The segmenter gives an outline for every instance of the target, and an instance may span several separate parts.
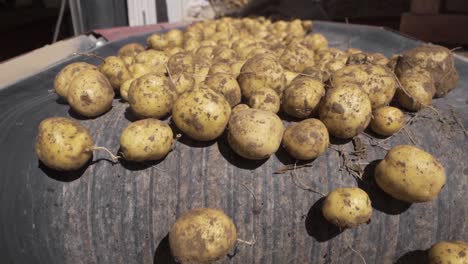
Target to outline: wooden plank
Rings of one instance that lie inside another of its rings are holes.
[[[461,13],[468,14],[468,1],[466,0],[446,0],[445,3],[445,10],[446,12],[455,13]]]
[[[464,34],[462,26],[464,25],[468,25],[468,15],[431,15],[407,13],[401,17],[400,31],[429,42],[437,42],[449,44],[468,44],[468,34]]]
[[[435,14],[439,13],[441,5],[441,0],[412,0],[411,3],[411,12],[421,14]]]

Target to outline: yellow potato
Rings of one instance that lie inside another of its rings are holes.
[[[389,106],[385,106],[377,109],[373,112],[373,117],[370,124],[371,129],[376,133],[383,136],[389,136],[394,134],[398,132],[405,124],[405,118],[404,114],[400,109],[393,107]]]
[[[180,52],[170,57],[167,63],[167,66],[170,71],[171,74],[174,75],[184,73],[193,73],[194,71],[194,58],[192,54],[187,52]]]
[[[299,73],[294,72],[287,70],[285,70],[284,73],[286,80],[286,87],[290,85],[293,79],[297,77],[298,75],[299,77]]]
[[[268,158],[278,150],[282,139],[284,128],[282,121],[277,115],[271,112],[257,109],[246,109],[234,113],[229,121],[228,138],[228,142],[232,149],[239,155],[245,158],[255,160],[260,160]]]
[[[312,34],[305,36],[302,42],[303,45],[309,49],[316,50],[321,49],[328,48],[328,40],[322,34],[314,33],[316,34]]]
[[[165,54],[169,57],[174,55],[180,52],[184,52],[184,49],[183,49],[180,47],[169,47],[164,50]],[[189,51],[187,50],[185,50],[185,51]]]
[[[156,119],[149,118],[134,122],[125,128],[122,133],[120,139],[120,145],[123,158],[132,161],[140,161],[157,160],[161,159],[171,151],[173,139],[173,132],[168,124]]]
[[[291,71],[296,72],[302,72],[306,68],[314,65],[314,52],[308,49],[304,46],[300,44],[296,44],[294,45],[290,44],[283,52],[283,54],[279,57],[279,61],[284,68]]]
[[[68,91],[67,100],[71,108],[77,113],[86,117],[96,117],[106,112],[112,107],[112,103],[115,93],[109,82],[105,76],[99,72],[94,70],[85,70],[75,77],[71,83]]]
[[[248,101],[248,105],[252,108],[254,109],[258,109],[268,111],[275,113],[279,113],[278,112],[280,108],[280,100],[281,100],[279,96],[274,90],[267,88],[263,88],[257,90],[253,92]]]
[[[211,263],[227,255],[229,251],[233,248],[237,240],[237,231],[235,226],[231,219],[223,212],[217,209],[205,208],[196,208],[185,213],[176,220],[169,233],[169,243],[172,254],[180,263]]]
[[[183,45],[184,39],[184,34],[181,30],[177,29],[172,29],[165,34],[164,37],[167,41],[169,47],[175,47],[173,46],[180,47]]]
[[[331,77],[331,82],[333,86],[339,86],[345,84],[355,84],[368,95],[372,105],[372,109],[376,109],[389,104],[395,94],[396,88],[396,83],[394,74],[387,68],[383,66],[367,64],[358,64],[356,65],[348,65],[335,72]]]
[[[375,178],[379,187],[394,198],[411,203],[431,201],[436,197],[444,185],[446,180],[444,168],[432,155],[414,146],[408,145],[399,145],[392,148],[381,162],[377,166],[375,172]]]
[[[93,65],[83,62],[76,62],[68,65],[61,70],[56,76],[54,82],[54,87],[55,91],[60,97],[65,98],[67,97],[68,91],[69,86],[71,82],[81,71],[89,69],[92,69],[97,71],[97,68]]]
[[[191,38],[189,39],[187,39],[184,43],[184,47],[182,51],[181,49],[181,53],[184,49],[187,52],[191,52],[193,53],[197,51],[200,47],[200,42],[198,40]]]
[[[155,50],[163,51],[164,50],[169,47],[169,42],[165,37],[164,35],[157,34],[153,34],[147,39],[147,43],[149,47]]]
[[[241,99],[241,91],[239,86],[235,78],[230,74],[221,73],[217,73],[207,77],[205,80],[205,84],[211,89],[222,94],[231,106],[232,107],[240,103]]]
[[[216,47],[217,46],[200,46],[196,52],[195,54],[197,57],[201,57],[206,59],[210,59],[210,60],[214,58],[213,52]]]
[[[217,62],[213,64],[212,64],[209,70],[208,75],[212,75],[218,73],[230,74],[232,73],[231,66],[228,64],[224,62]]]
[[[165,73],[165,69],[163,70],[159,67],[153,65],[140,63],[135,63],[128,68],[133,78],[138,78],[149,73]]]
[[[141,44],[137,43],[130,43],[125,45],[120,48],[117,54],[120,57],[133,57],[137,55],[139,53],[145,50],[145,49]]]
[[[319,106],[319,116],[326,126],[330,134],[340,138],[351,138],[363,131],[368,125],[370,121],[372,113],[371,103],[367,95],[356,86],[352,85],[343,85],[328,90],[322,104]]]
[[[312,119],[307,119],[289,126],[285,131],[283,137],[282,144],[288,153],[296,159],[303,160],[308,160],[315,159],[327,150],[329,143],[329,136],[328,131],[324,124],[320,120],[311,118]]]
[[[432,246],[429,251],[428,256],[429,260],[429,264],[468,264],[468,243],[463,241],[440,241]]]
[[[231,115],[233,115],[238,112],[246,109],[250,109],[250,107],[248,105],[244,104],[240,104],[236,105],[236,106],[232,108]]]
[[[150,73],[139,78],[133,81],[128,92],[128,101],[133,112],[138,118],[146,118],[150,117],[155,118],[162,118],[166,116],[171,112],[173,105],[177,98],[177,93],[173,85],[165,75],[156,73]]]
[[[433,79],[430,73],[423,69],[417,68],[413,68],[415,69],[410,69],[400,74],[399,76],[401,87],[397,90],[396,97],[399,104],[405,108],[412,111],[418,111],[424,107],[432,105],[432,99],[436,91]]]
[[[300,76],[295,79],[292,82],[286,89],[283,93],[282,109],[288,114],[295,117],[304,119],[310,116],[316,112],[321,99],[325,94],[325,89],[323,83],[318,81],[304,76]]]
[[[237,61],[238,59],[237,53],[232,49],[224,47],[218,47],[213,50],[213,54],[214,58],[213,59],[217,62],[223,62],[229,64],[231,64]]]
[[[133,78],[126,81],[121,85],[120,90],[120,95],[123,100],[128,101],[128,92],[132,83],[136,78]]]
[[[182,74],[172,75],[171,77],[176,90],[179,95],[184,93],[189,90],[195,87],[195,81],[192,74],[188,73],[180,73]]]
[[[236,77],[238,77],[241,71],[242,66],[244,65],[245,61],[238,61],[231,64],[231,70],[232,74]]]
[[[201,141],[210,141],[220,136],[223,132],[228,122],[231,112],[230,105],[222,95],[210,89],[204,88],[196,88],[181,95],[175,104],[172,113],[172,118],[177,127],[183,132],[193,139]]]
[[[284,89],[286,80],[283,69],[279,63],[274,57],[267,55],[256,55],[245,62],[241,69],[241,72],[238,77],[238,81],[241,88],[242,94],[244,97],[249,98],[254,91],[263,88],[270,88],[276,91],[280,95]]]
[[[372,214],[371,202],[366,192],[358,188],[338,188],[328,194],[325,199],[323,204],[322,211],[324,218],[336,226],[343,228],[352,228],[369,221]]]
[[[168,62],[169,58],[164,52],[165,51],[150,50],[146,50],[136,55],[135,59],[135,63],[148,64],[153,66],[157,68],[157,72],[165,72],[166,70],[165,66]]]
[[[84,166],[92,156],[92,148],[94,144],[88,129],[71,119],[59,117],[52,117],[44,120],[40,123],[35,145],[35,151],[38,159],[50,168],[61,171],[69,171],[76,170]]]
[[[107,78],[114,89],[118,90],[124,81],[132,78],[132,76],[127,68],[125,62],[121,58],[114,56],[108,56],[104,61],[99,67],[100,72],[104,74]]]

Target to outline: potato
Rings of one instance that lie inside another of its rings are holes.
[[[170,47],[175,47],[173,46],[180,47],[183,45],[184,39],[184,35],[182,31],[178,29],[173,29],[169,31],[163,36],[167,40],[169,48]]]
[[[240,104],[236,105],[236,106],[232,108],[231,115],[233,115],[238,112],[246,109],[250,109],[250,107],[248,105],[244,104]]]
[[[333,86],[338,86],[344,84],[355,84],[368,95],[372,105],[372,109],[376,109],[389,104],[395,94],[396,88],[396,83],[394,74],[387,68],[383,66],[367,64],[360,64],[358,65],[349,65],[335,72],[331,77],[331,82]]]
[[[200,42],[200,46],[217,46],[217,42],[214,40],[208,39],[204,39],[204,40]]]
[[[305,36],[301,43],[306,47],[309,49],[314,50],[328,48],[328,40],[321,34],[316,33],[309,35]]]
[[[302,76],[314,79],[318,81],[323,82],[324,81],[324,77],[321,71],[315,66],[311,66],[304,69],[304,70],[300,76]]]
[[[245,61],[238,61],[231,64],[231,71],[233,75],[237,78],[239,75],[241,71],[242,66],[244,65]]]
[[[314,66],[314,52],[299,44],[293,45],[290,44],[284,51],[282,55],[279,57],[279,61],[284,68],[291,71],[296,72],[301,72],[307,67]]]
[[[348,54],[338,49],[334,48],[327,48],[325,49],[321,49],[316,51],[314,56],[315,60],[315,64],[322,73],[324,81],[328,80],[333,73],[338,70],[346,66],[346,63],[348,59]]]
[[[311,118],[291,125],[285,130],[282,141],[282,145],[290,155],[296,159],[303,160],[308,160],[315,159],[327,150],[329,143],[329,136],[328,131],[324,124],[320,120]]]
[[[323,217],[333,224],[341,228],[353,228],[370,221],[372,213],[371,201],[367,193],[361,189],[357,188],[338,188],[329,193],[326,197],[323,204],[322,211]]]
[[[195,52],[199,49],[200,45],[200,42],[198,40],[191,38],[192,39],[187,39],[184,43],[184,47],[181,51],[182,53],[185,49],[186,52],[190,52],[194,53]]]
[[[444,96],[457,86],[459,77],[454,64],[454,59],[451,51],[445,47],[434,45],[424,45],[409,50],[403,53],[399,60],[398,64],[396,66],[396,72],[398,76],[409,69],[416,68],[426,69],[432,75],[435,85],[436,91],[435,96],[440,98]]]
[[[184,48],[183,50],[181,47],[169,47],[165,49],[164,52],[168,57],[170,57],[180,52],[184,52]],[[187,51],[186,49],[185,51]]]
[[[177,98],[177,94],[175,88],[168,78],[165,75],[156,73],[150,73],[139,78],[133,81],[128,92],[128,100],[131,109],[136,116],[140,118],[148,118],[148,117],[160,119],[166,116],[170,113]]]
[[[241,91],[239,86],[235,78],[230,74],[221,73],[217,73],[206,77],[205,84],[211,89],[222,94],[228,102],[231,107],[233,107],[241,102]]]
[[[205,81],[206,77],[207,77],[211,67],[211,62],[207,59],[199,57],[195,57],[194,60],[194,71],[193,76],[196,84],[199,84]]]
[[[230,74],[232,73],[230,65],[224,62],[217,62],[213,64],[212,64],[209,70],[208,75],[212,75],[218,73]]]
[[[267,55],[256,55],[245,62],[241,69],[241,72],[238,77],[238,81],[243,95],[247,98],[256,90],[263,88],[270,88],[276,91],[280,95],[284,89],[286,80],[284,75],[284,71],[278,61],[274,57]]]
[[[268,111],[275,113],[279,113],[278,112],[280,108],[280,100],[281,100],[279,96],[274,90],[267,88],[263,88],[257,90],[253,92],[248,101],[248,105],[252,108],[257,109]]]
[[[164,35],[156,34],[151,34],[147,39],[147,43],[149,47],[155,50],[162,51],[169,47],[169,42],[165,36]]]
[[[197,208],[189,211],[180,216],[176,221],[171,228],[169,235],[169,243],[172,254],[180,263],[210,263],[219,259],[227,255],[230,250],[234,247],[237,241],[237,231],[235,226],[231,219],[223,212],[217,209],[205,208]]]
[[[217,46],[200,46],[196,52],[195,55],[198,57],[202,57],[206,59],[210,59],[210,60],[214,58],[213,52],[216,47]]]
[[[429,259],[429,264],[468,264],[468,243],[463,241],[440,241],[432,246],[429,251],[428,255]]]
[[[224,47],[218,47],[213,50],[214,61],[219,62],[225,62],[223,63],[231,64],[237,61],[238,59],[237,53],[232,49]]]
[[[281,143],[284,127],[280,118],[275,114],[271,112],[257,109],[247,109],[234,113],[229,121],[228,142],[232,149],[239,155],[247,159],[258,160],[266,159],[277,151]]]
[[[352,138],[364,130],[368,125],[370,121],[372,113],[371,103],[368,97],[361,89],[354,85],[342,85],[328,90],[322,104],[319,108],[319,116],[326,126],[330,134],[340,138]]]
[[[188,73],[180,73],[182,74],[172,75],[172,80],[176,90],[179,95],[184,93],[189,90],[195,87],[195,81],[192,74]]]
[[[149,118],[134,122],[127,126],[123,131],[120,138],[120,143],[121,153],[124,159],[137,162],[162,159],[165,156],[171,151],[173,139],[173,132],[168,124],[156,119]]]
[[[403,112],[399,108],[389,106],[385,106],[377,109],[373,113],[373,117],[370,123],[371,129],[376,133],[383,136],[389,136],[394,134],[398,132],[405,124],[405,117]]]
[[[284,73],[286,81],[286,87],[290,85],[293,79],[295,79],[298,75],[299,77],[299,73],[294,72],[287,70],[285,70]]]
[[[377,166],[375,172],[375,178],[379,187],[394,198],[411,203],[424,202],[434,200],[446,182],[446,178],[443,166],[430,154],[414,146],[408,145],[399,145],[394,147],[387,153],[385,157]]]
[[[166,70],[165,66],[168,62],[169,58],[163,51],[151,50],[145,50],[147,51],[140,52],[135,58],[135,63],[148,64],[153,66],[156,67],[157,71],[160,72],[165,72]]]
[[[38,159],[48,167],[60,171],[69,171],[76,170],[84,166],[92,156],[92,148],[94,144],[88,129],[71,119],[60,117],[53,117],[45,119],[40,123],[35,144],[35,151]]]
[[[159,67],[148,64],[139,63],[135,63],[129,67],[128,68],[133,78],[138,78],[149,73],[165,73],[166,70]]]
[[[120,95],[123,100],[128,101],[128,92],[132,83],[136,78],[133,78],[126,81],[121,85],[120,90]]]
[[[283,98],[282,107],[283,111],[290,115],[294,117],[301,118],[306,118],[310,116],[316,112],[321,99],[325,94],[325,89],[323,83],[308,77],[303,76],[299,76],[293,80],[283,93]]]
[[[237,53],[239,57],[239,59],[246,60],[250,58],[251,54],[252,51],[259,48],[265,48],[266,46],[266,44],[261,42],[255,42],[253,43],[248,45],[240,49],[235,50]]]
[[[194,71],[194,58],[192,54],[187,52],[180,52],[170,57],[167,63],[167,66],[170,71],[171,74],[174,75],[184,73],[193,73]]]
[[[214,140],[222,134],[228,122],[231,112],[230,105],[222,95],[210,89],[202,88],[196,88],[181,95],[175,104],[172,113],[172,118],[177,127],[183,132],[193,139],[201,141],[207,141]]]
[[[86,117],[96,117],[108,111],[112,107],[112,103],[115,93],[109,82],[105,76],[99,72],[94,70],[85,70],[75,77],[71,83],[68,91],[67,100],[74,112]]]
[[[114,56],[108,56],[104,61],[99,67],[100,72],[104,74],[107,78],[114,89],[118,90],[124,81],[133,78],[129,71],[124,62],[121,58]]]
[[[436,91],[433,79],[430,73],[424,69],[414,68],[415,69],[410,69],[400,74],[399,76],[401,87],[397,90],[396,97],[399,104],[405,108],[412,111],[418,111],[424,107],[432,104],[432,99]]]
[[[121,47],[118,51],[117,55],[120,57],[134,57],[139,53],[145,50],[145,49],[141,44],[137,43],[130,43]]]
[[[54,82],[54,88],[56,93],[61,97],[66,99],[68,92],[69,86],[71,82],[81,71],[89,69],[96,70],[97,72],[97,68],[93,65],[83,62],[76,62],[68,65],[61,70],[56,76]]]

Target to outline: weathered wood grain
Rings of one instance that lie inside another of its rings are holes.
[[[358,181],[340,168],[341,160],[337,151],[330,149],[322,156],[312,162],[313,167],[298,168],[297,173],[305,184],[325,193],[337,187],[360,186],[370,194],[374,209],[371,223],[354,229],[341,231],[325,222],[320,212],[320,195],[298,188],[289,174],[273,174],[279,169],[293,162],[282,150],[268,160],[260,162],[247,161],[236,156],[228,146],[224,137],[209,143],[197,143],[185,137],[178,142],[175,149],[163,161],[139,165],[130,163],[112,164],[105,153],[96,153],[91,164],[78,173],[56,173],[40,166],[33,152],[33,144],[39,122],[48,116],[70,116],[67,105],[57,103],[55,94],[49,92],[54,76],[64,65],[76,60],[98,63],[90,58],[75,58],[0,91],[0,141],[2,145],[0,156],[0,260],[5,263],[171,263],[166,236],[172,224],[181,213],[191,208],[204,206],[220,208],[233,218],[242,239],[250,240],[255,233],[258,242],[253,246],[239,244],[230,257],[223,258],[219,263],[362,263],[361,259],[349,247],[361,252],[368,263],[418,263],[425,256],[422,252],[441,239],[468,239],[468,185],[466,164],[467,139],[452,117],[452,109],[464,125],[468,126],[467,92],[468,78],[468,63],[456,60],[461,79],[458,89],[443,98],[434,101],[444,119],[442,123],[430,110],[426,110],[408,128],[418,145],[438,158],[446,168],[448,183],[434,202],[409,205],[393,199],[378,189],[372,179],[376,162],[384,157],[386,151],[378,147],[368,147],[363,181]],[[330,23],[317,23],[317,30],[324,33],[336,47],[346,48],[348,41],[352,46],[373,52],[398,53],[419,43],[381,29],[361,26],[346,26]],[[114,152],[118,152],[120,131],[130,122],[125,116],[127,105],[115,99],[112,110],[99,118],[80,120],[82,124],[89,128],[97,145],[108,147]],[[107,45],[95,51],[102,56],[114,54],[122,44],[132,41],[144,42],[144,35]],[[385,147],[412,143],[404,133],[399,133],[387,141]],[[349,151],[353,150],[352,142],[333,140],[334,147]],[[254,192],[258,202],[257,206],[244,184]],[[368,145],[370,138],[360,134],[361,141]]]

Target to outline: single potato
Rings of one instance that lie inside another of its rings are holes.
[[[468,243],[463,241],[440,241],[432,246],[429,251],[428,255],[429,259],[429,264],[468,264]]]
[[[197,208],[189,211],[180,216],[173,225],[169,233],[169,243],[172,254],[180,263],[211,263],[227,255],[230,250],[234,247],[237,241],[237,231],[232,219],[220,210],[208,208]]]
[[[392,148],[381,162],[377,166],[375,172],[375,178],[379,187],[394,198],[410,203],[426,202],[435,199],[445,183],[446,178],[443,166],[430,154],[412,145],[399,145]]]
[[[231,106],[232,107],[240,103],[241,99],[241,91],[239,85],[236,80],[231,74],[221,73],[215,73],[217,74],[210,75],[205,79],[204,83],[211,89],[222,94]]]
[[[60,117],[52,117],[44,120],[40,123],[35,145],[35,151],[38,159],[48,167],[60,171],[71,171],[76,170],[84,166],[92,156],[92,148],[94,144],[88,129],[71,119]]]
[[[137,162],[162,159],[164,157],[171,151],[173,139],[173,132],[168,124],[156,119],[149,118],[134,122],[125,128],[122,133],[120,139],[120,143],[121,153],[124,159]]]
[[[166,116],[170,113],[177,98],[177,93],[173,85],[164,74],[150,73],[139,78],[133,81],[128,92],[128,101],[133,112],[138,118],[162,118]]]
[[[267,88],[263,88],[257,90],[253,92],[248,101],[248,105],[252,108],[254,109],[258,109],[268,111],[275,113],[279,113],[278,112],[280,108],[280,100],[281,100],[279,96],[274,90]]]
[[[389,106],[385,106],[377,109],[373,112],[373,117],[370,124],[371,129],[376,133],[383,136],[390,136],[398,132],[405,124],[405,117],[403,112],[399,108]]]
[[[114,56],[108,56],[104,61],[99,67],[100,72],[106,76],[110,83],[112,87],[116,90],[120,89],[120,85],[127,80],[133,78],[129,71],[124,61],[120,57]]]
[[[121,85],[120,90],[120,94],[121,98],[125,101],[128,101],[128,92],[132,83],[136,78],[133,78],[126,81]]]
[[[284,128],[282,121],[277,115],[271,112],[257,109],[246,109],[234,113],[229,121],[228,138],[228,142],[232,149],[239,155],[245,158],[253,160],[260,160],[268,158],[278,150],[283,136]]]
[[[343,85],[328,90],[322,104],[319,108],[319,116],[326,126],[330,134],[343,139],[351,138],[363,131],[369,124],[372,114],[371,102],[366,94],[359,88],[353,85]]]
[[[74,78],[70,85],[67,97],[67,101],[74,112],[86,117],[96,117],[108,111],[112,106],[112,102],[115,95],[113,88],[107,78],[100,72],[93,70],[84,70],[79,75]]]
[[[222,134],[229,120],[231,109],[230,105],[222,95],[208,88],[196,88],[181,95],[175,104],[172,113],[172,117],[174,122],[179,129],[193,139],[201,141],[207,141],[214,140]]]
[[[372,208],[370,198],[366,192],[359,188],[338,188],[328,194],[325,199],[323,204],[322,211],[324,218],[333,224],[341,228],[353,228],[364,223],[369,222],[372,214]]]
[[[304,119],[311,116],[312,114],[316,113],[319,103],[321,99],[325,94],[325,90],[324,86],[322,82],[305,76],[297,76],[285,90],[283,93],[283,97],[282,108],[286,113],[294,117]]]
[[[303,160],[310,160],[316,158],[326,151],[329,145],[329,136],[328,131],[324,124],[320,120],[311,118],[291,125],[286,129],[283,136],[282,145],[290,155],[296,159]]]
[[[414,68],[415,69],[410,69],[404,72],[399,75],[400,82],[402,87],[398,89],[396,94],[396,98],[399,104],[405,108],[411,111],[419,111],[424,107],[428,106],[432,104],[432,99],[436,91],[433,79],[430,73],[424,69]]]

